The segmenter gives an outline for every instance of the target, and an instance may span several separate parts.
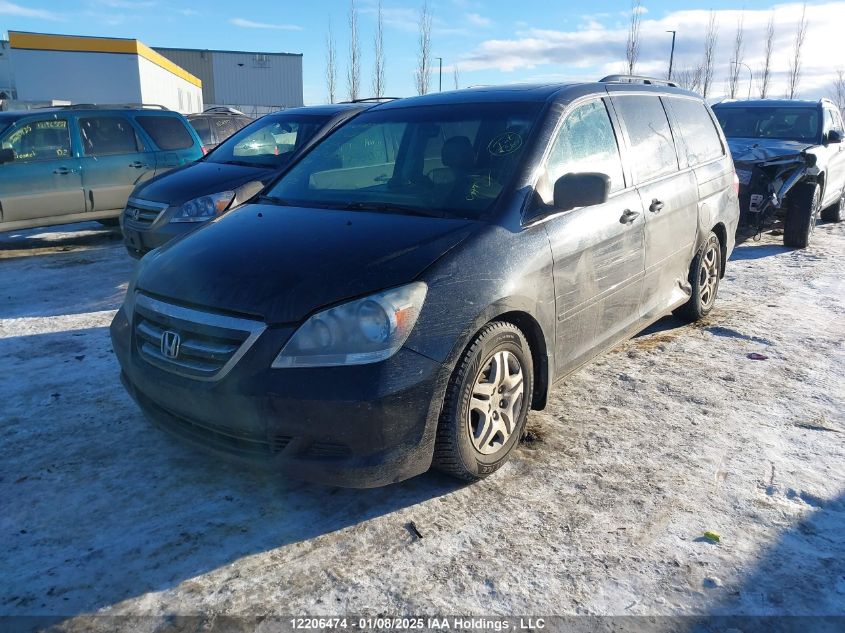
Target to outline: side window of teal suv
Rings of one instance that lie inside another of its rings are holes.
[[[30,162],[68,158],[71,154],[71,144],[68,123],[65,119],[34,120],[19,126],[3,139],[2,144],[3,149],[12,149],[15,154],[15,162]]]

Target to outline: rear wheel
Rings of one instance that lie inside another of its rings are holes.
[[[842,222],[845,217],[845,195],[842,195],[837,203],[821,211],[821,219],[825,221],[834,222]]]
[[[721,275],[722,256],[721,246],[718,236],[711,231],[707,240],[693,259],[691,264],[688,278],[691,286],[691,295],[687,303],[675,310],[674,314],[679,317],[691,321],[698,320],[709,314],[715,304]]]
[[[802,183],[794,187],[787,196],[786,203],[786,213],[784,223],[784,232],[783,241],[785,246],[796,248],[806,248],[810,242],[810,237],[814,230],[819,209],[821,188],[817,183]]]
[[[523,333],[514,325],[504,322],[492,322],[483,327],[459,361],[449,383],[438,427],[434,458],[434,466],[451,476],[470,481],[479,480],[498,470],[507,460],[522,434],[533,394],[533,378],[531,350]]]

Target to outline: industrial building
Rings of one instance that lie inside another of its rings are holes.
[[[276,110],[303,105],[302,54],[189,49],[181,48],[152,48],[135,39],[71,36],[10,31],[8,41],[0,41],[0,101],[7,107],[19,108],[60,102],[81,103],[143,103],[158,104],[186,114],[214,106],[234,107],[254,117]]]
[[[259,116],[271,111],[303,105],[302,54],[168,48],[156,47],[157,52],[199,78],[202,83],[203,100],[207,107],[216,106],[234,107],[253,117]]]
[[[203,110],[202,82],[195,76],[136,39],[85,37],[20,32],[10,31],[9,44],[11,86],[18,100],[39,102],[61,100],[77,103],[145,103],[158,104],[185,114]]]

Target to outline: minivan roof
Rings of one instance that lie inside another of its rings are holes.
[[[376,109],[386,109],[444,104],[490,102],[533,102],[566,101],[592,93],[608,94],[616,91],[639,92],[650,94],[673,94],[691,96],[701,99],[700,95],[680,88],[662,85],[649,85],[619,82],[592,82],[576,83],[550,83],[516,84],[497,86],[482,86],[452,91],[432,93],[426,95],[406,98],[377,105]]]

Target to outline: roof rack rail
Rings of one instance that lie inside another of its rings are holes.
[[[147,109],[170,110],[166,107],[158,104],[130,103],[106,104],[85,103],[80,103],[62,106],[55,106],[55,107],[72,110],[77,109]]]
[[[600,83],[625,83],[651,85],[659,85],[671,87],[679,87],[677,83],[667,80],[643,76],[615,74],[613,75],[609,75],[599,80]]]
[[[238,115],[242,115],[246,116],[245,113],[235,108],[226,106],[216,106],[204,109],[202,113],[220,113]]]
[[[398,97],[368,97],[366,98],[359,98],[347,101],[342,103],[361,103],[376,102],[398,100]]]

